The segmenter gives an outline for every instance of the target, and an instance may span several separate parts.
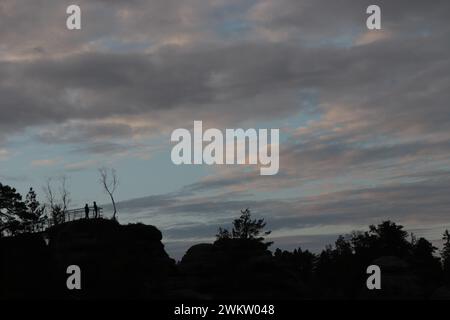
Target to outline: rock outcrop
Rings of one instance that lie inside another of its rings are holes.
[[[199,244],[192,247],[188,250],[179,265],[179,272],[186,286],[195,292],[214,298],[239,299],[265,299],[274,298],[301,297],[301,283],[298,278],[279,267],[273,257],[264,244],[257,241],[234,239],[217,240],[214,244]]]
[[[1,293],[3,298],[38,297],[87,299],[102,298],[162,298],[166,295],[167,279],[174,273],[175,261],[168,256],[161,241],[163,234],[155,227],[141,224],[121,225],[114,221],[102,219],[80,220],[62,224],[49,229],[46,235],[34,234],[0,239],[0,247],[2,287]],[[68,276],[66,270],[69,265],[78,265],[81,270],[81,290],[68,290],[66,284]]]

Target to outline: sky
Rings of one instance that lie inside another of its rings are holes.
[[[120,182],[116,195],[121,223],[141,222],[157,226],[163,233],[163,240],[169,253],[179,259],[192,244],[212,241],[219,227],[228,227],[241,209],[250,208],[254,216],[265,218],[275,247],[318,250],[341,235],[390,219],[437,244],[445,228],[450,228],[450,2],[417,0],[376,1],[354,0],[331,1],[313,0],[61,0],[0,0],[0,182],[14,186],[24,195],[31,186],[38,191],[41,201],[46,202],[41,188],[49,178],[67,177],[74,209],[94,201],[105,204],[105,215],[112,214],[107,198],[98,181],[98,167],[116,168]],[[194,120],[202,120],[204,128],[280,128],[280,169],[278,175],[262,176],[255,165],[174,165],[171,160],[171,133],[178,128],[192,129]],[[71,3],[81,6],[82,30],[66,30],[66,9]],[[375,3],[381,7],[381,30],[368,30],[366,7]]]

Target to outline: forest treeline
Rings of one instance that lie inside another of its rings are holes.
[[[35,190],[31,187],[24,198],[16,189],[10,186],[0,183],[0,237],[13,236],[18,234],[39,231],[50,221],[54,224],[64,223],[65,213],[68,207],[70,201],[68,192],[65,185],[66,181],[63,178],[57,197],[49,182],[46,189],[47,199],[48,204],[41,204],[38,200]]]
[[[443,235],[443,246],[440,251],[427,239],[410,234],[402,226],[390,221],[385,221],[377,225],[371,225],[367,231],[355,231],[350,234],[339,236],[333,245],[328,245],[318,254],[299,248],[292,251],[277,249],[273,252],[268,253],[272,260],[274,269],[278,268],[279,272],[292,275],[307,291],[301,293],[308,297],[330,297],[339,298],[376,297],[403,298],[401,297],[428,298],[442,296],[450,297],[447,287],[450,283],[450,235],[447,229]],[[233,222],[233,227],[231,231],[220,229],[215,244],[220,246],[221,242],[234,241],[254,242],[262,250],[268,249],[273,242],[265,242],[263,235],[271,233],[264,230],[266,224],[263,219],[252,219],[248,209],[241,212],[241,216]],[[365,287],[368,276],[367,267],[374,264],[379,265],[384,276],[384,292],[369,292]]]
[[[372,225],[365,231],[358,231],[338,237],[334,244],[326,246],[320,253],[313,253],[300,247],[292,251],[277,249],[271,251],[273,243],[265,239],[270,235],[264,219],[253,219],[249,209],[244,210],[232,223],[231,229],[219,228],[215,242],[198,244],[190,247],[179,263],[170,258],[164,249],[161,232],[154,226],[139,224],[120,225],[115,219],[84,219],[64,223],[60,221],[45,231],[45,240],[35,227],[46,219],[52,219],[53,208],[39,203],[32,188],[24,199],[13,187],[0,184],[0,298],[19,298],[36,296],[52,298],[90,298],[209,299],[221,298],[252,299],[342,299],[373,298],[394,299],[403,298],[422,299],[437,298],[450,299],[450,233],[445,231],[443,237],[443,248],[439,250],[423,237],[417,238],[392,221],[384,221],[377,225]],[[83,291],[69,291],[66,287],[66,267],[73,264],[79,265],[83,275]],[[382,278],[382,290],[368,290],[366,286],[367,267],[374,264],[380,266]],[[56,201],[57,213],[64,212]]]

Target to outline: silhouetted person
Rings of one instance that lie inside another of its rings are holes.
[[[89,219],[89,208],[88,204],[85,204],[85,209],[84,207],[85,211],[85,218],[88,219]]]
[[[93,204],[94,216],[96,218],[98,218],[98,208],[96,203],[95,200]]]

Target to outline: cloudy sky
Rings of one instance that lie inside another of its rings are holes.
[[[193,243],[212,240],[219,226],[227,226],[242,208],[250,208],[255,215],[266,218],[276,247],[317,249],[334,240],[337,235],[389,219],[404,224],[409,230],[437,241],[450,222],[450,4],[449,0],[343,1],[293,0],[53,0],[0,0],[0,181],[14,186],[24,194],[31,185],[39,191],[48,177],[68,176],[73,208],[88,202],[108,203],[98,183],[97,169],[103,166],[116,167],[120,181],[117,197],[121,223],[143,221],[161,228],[168,251],[177,258]],[[256,166],[175,166],[170,159],[172,131],[178,128],[192,128],[194,120],[202,120],[204,127],[225,128],[280,128],[280,172],[274,176],[261,176]],[[366,7],[377,3],[382,9],[382,30],[369,31],[366,26]],[[82,30],[66,30],[66,7],[77,3],[82,9]]]

